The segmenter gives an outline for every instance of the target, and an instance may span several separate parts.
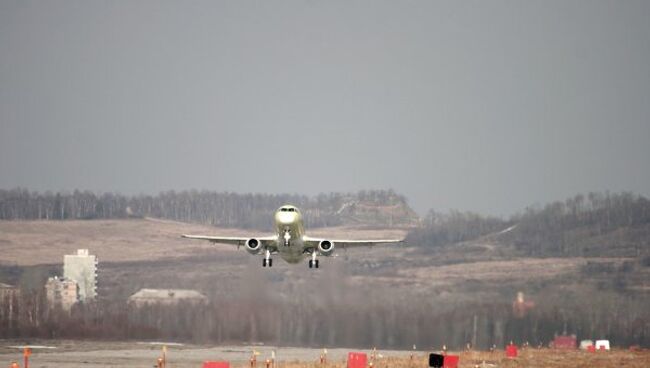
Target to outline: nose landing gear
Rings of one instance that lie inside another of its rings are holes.
[[[310,269],[313,268],[319,268],[319,261],[320,260],[316,259],[316,251],[312,252],[312,259],[310,259],[308,265]]]
[[[291,233],[289,229],[285,229],[283,237],[284,239],[284,246],[288,246],[290,245]]]

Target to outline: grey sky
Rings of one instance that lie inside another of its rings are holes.
[[[134,193],[190,188],[250,192],[313,193],[390,187],[406,195],[417,210],[454,208],[507,215],[530,204],[563,198],[581,192],[607,190],[650,194],[650,1],[487,1],[467,2],[293,1],[217,2],[49,1],[37,2],[0,0],[0,188],[21,186],[37,190],[85,189]]]

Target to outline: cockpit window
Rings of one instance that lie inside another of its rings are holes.
[[[299,211],[295,208],[290,207],[286,208],[284,207],[279,209],[281,210],[279,211],[284,212],[297,212]]]

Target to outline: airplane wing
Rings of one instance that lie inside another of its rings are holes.
[[[205,240],[215,243],[230,244],[240,246],[245,244],[252,237],[233,237],[217,236],[195,235],[181,235],[182,238],[194,239]],[[267,236],[263,237],[254,237],[258,240],[262,243],[263,248],[268,249],[275,249],[277,242],[277,236]]]
[[[326,240],[332,242],[336,247],[347,248],[365,246],[372,246],[384,244],[401,243],[405,240],[403,239],[388,239],[366,240],[357,240],[329,239],[315,238],[304,236],[303,241],[307,248],[316,248],[320,242]]]

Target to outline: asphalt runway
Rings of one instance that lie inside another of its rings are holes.
[[[162,344],[154,343],[139,343],[71,341],[39,341],[38,344],[46,347],[32,349],[30,360],[30,368],[95,368],[118,367],[153,367],[162,352]],[[258,368],[263,368],[265,360],[271,358],[275,350],[276,362],[317,362],[323,350],[322,348],[305,348],[262,346],[222,346],[214,347],[204,346],[167,344],[167,368],[199,368],[204,361],[217,360],[229,361],[235,366],[248,366],[253,350],[257,351]],[[19,362],[22,368],[22,356],[21,343],[13,342],[0,342],[0,367],[7,366],[13,361]],[[370,354],[370,350],[338,349],[327,349],[328,362],[343,362],[350,351],[361,351]],[[381,350],[376,352],[382,356],[408,356],[410,351]]]

